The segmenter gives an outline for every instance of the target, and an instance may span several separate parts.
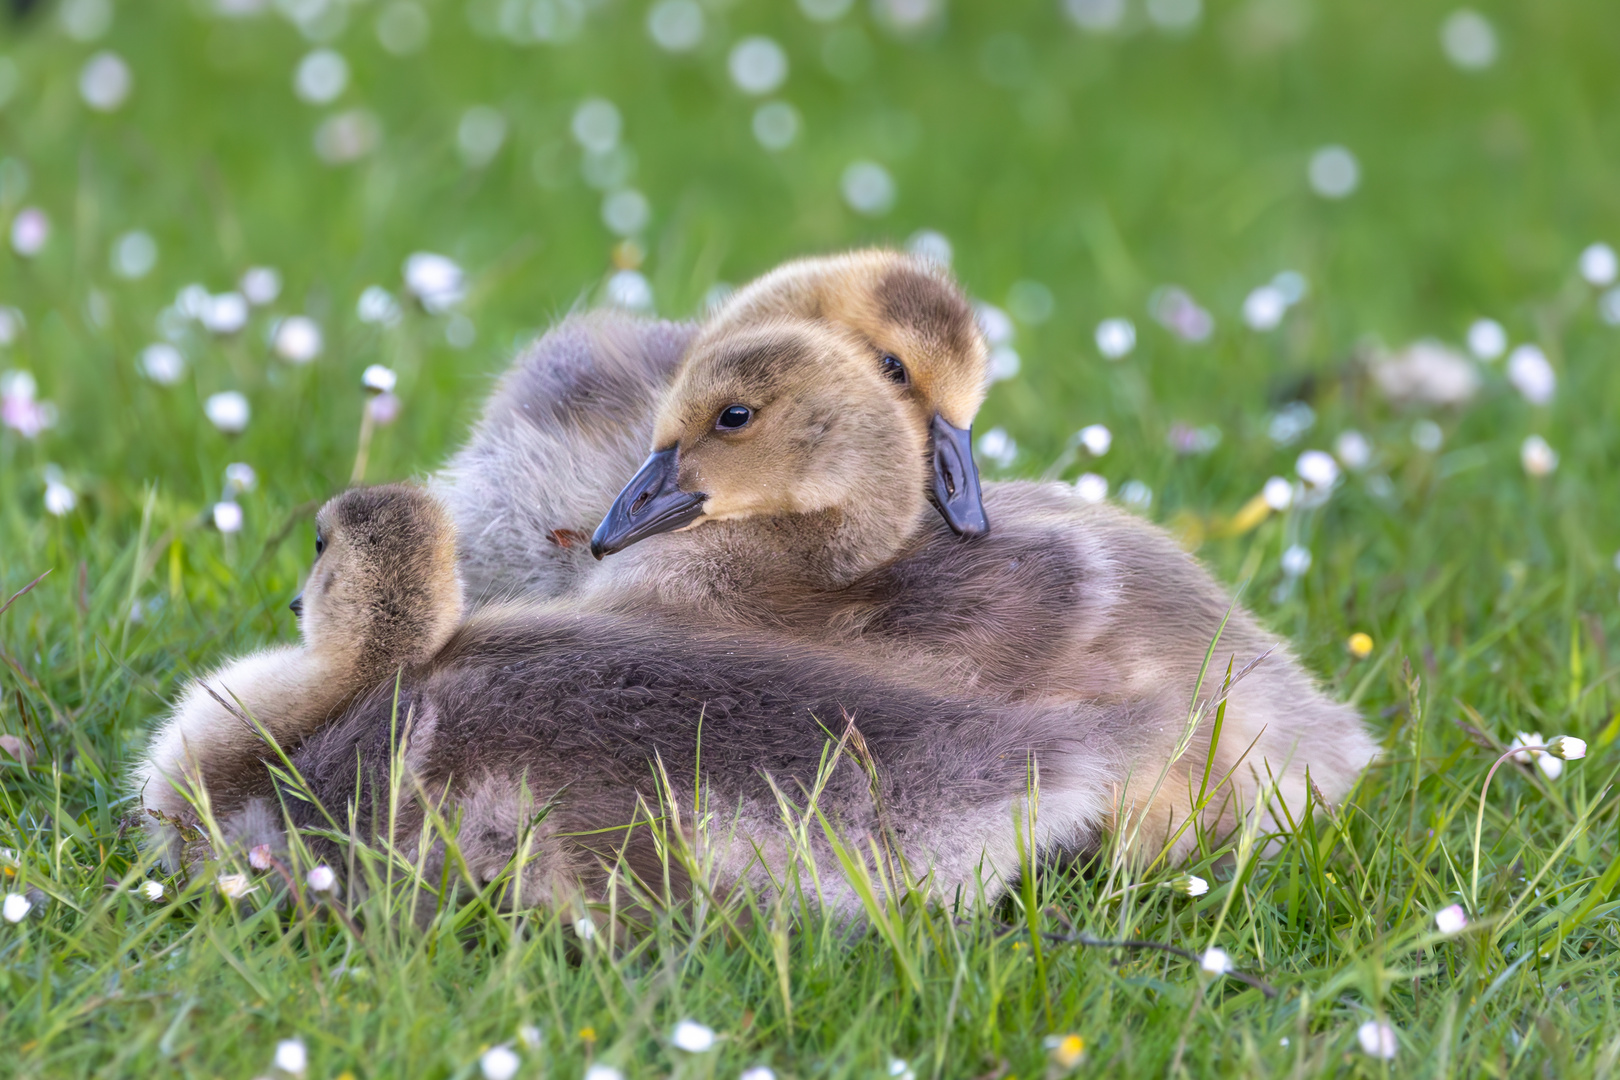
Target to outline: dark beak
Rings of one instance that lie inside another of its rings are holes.
[[[937,413],[931,425],[931,448],[934,473],[930,499],[956,534],[963,536],[983,535],[989,531],[989,525],[983,505],[979,476],[972,454],[971,425],[966,429],[956,428]]]
[[[597,560],[619,551],[647,537],[681,528],[701,516],[706,494],[681,491],[678,487],[677,447],[673,447],[653,453],[621,492],[592,536],[591,551]]]
[[[290,602],[289,607],[296,616],[301,617],[303,605],[301,592]]]

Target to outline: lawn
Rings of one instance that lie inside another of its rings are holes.
[[[936,1077],[1099,1075],[1610,1075],[1620,1057],[1620,814],[1610,788],[1617,770],[1620,550],[1620,300],[1609,243],[1620,243],[1620,11],[1604,0],[1480,5],[1481,17],[1425,0],[701,0],[62,0],[0,26],[0,602],[47,573],[0,616],[0,891],[19,896],[0,923],[0,1061],[15,1076],[273,1076],[278,1043],[301,1039],[310,1077],[475,1076],[489,1047],[513,1048],[525,1075],[580,1076],[590,1062],[637,1076]],[[1171,527],[1370,722],[1384,749],[1347,806],[1275,839],[1272,853],[1213,837],[1186,869],[1108,855],[1090,867],[1044,870],[995,911],[957,917],[907,904],[858,935],[702,907],[667,913],[640,939],[577,946],[567,913],[492,914],[472,901],[417,931],[373,911],[360,928],[277,904],[272,874],[247,903],[154,870],[126,828],[125,765],[188,673],[296,631],[288,608],[311,548],[308,507],[350,481],[373,363],[396,372],[395,418],[371,433],[366,480],[423,476],[453,448],[512,352],[572,307],[611,301],[696,318],[716,286],[739,283],[789,257],[876,241],[944,250],[998,338],[998,380],[976,424],[986,476],[1061,476]],[[1587,739],[1585,760],[1501,767],[1475,825],[1485,773],[1519,731]],[[1169,952],[1080,945],[1077,933],[1224,952],[1276,996]],[[439,253],[465,273],[460,297],[410,295],[405,260]],[[1422,368],[1433,389],[1474,391],[1450,405],[1396,400],[1391,378]],[[671,1041],[686,1018],[720,1034],[714,1049],[687,1052]],[[1198,898],[1167,888],[1189,870],[1210,882]],[[1434,916],[1460,903],[1469,925],[1446,934]]]

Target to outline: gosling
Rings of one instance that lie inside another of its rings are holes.
[[[256,651],[191,682],[158,728],[132,774],[132,786],[150,820],[149,829],[171,867],[180,859],[179,836],[173,823],[196,823],[195,805],[203,796],[219,818],[274,787],[265,762],[277,758],[258,727],[283,749],[294,747],[363,693],[401,668],[430,659],[449,638],[462,617],[462,590],[454,559],[454,534],[447,521],[422,515],[382,487],[349,492],[328,502],[316,516],[315,563],[301,595],[291,603],[299,621],[302,643]]]
[[[885,379],[862,378],[861,342],[814,324],[782,319],[691,350],[660,410],[648,463],[616,501],[594,536],[597,550],[627,563],[593,582],[584,601],[625,614],[655,610],[720,626],[765,627],[867,655],[901,678],[1001,700],[1161,702],[1161,712],[1140,714],[1142,755],[1131,763],[1130,826],[1184,854],[1198,844],[1189,820],[1202,794],[1216,796],[1198,817],[1224,831],[1255,812],[1268,830],[1303,815],[1312,796],[1306,775],[1330,801],[1342,800],[1374,751],[1356,713],[1324,695],[1298,661],[1161,529],[1112,507],[1087,504],[1068,485],[1010,481],[983,487],[990,534],[964,541],[920,507],[927,468],[917,457],[919,426]],[[1231,691],[1219,746],[1210,751],[1213,718],[1207,716],[1176,761],[1195,697],[1212,702],[1229,658],[1239,667],[1261,660]],[[1218,636],[1211,672],[1200,686],[1204,658]]]

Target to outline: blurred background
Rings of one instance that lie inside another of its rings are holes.
[[[987,475],[1053,476],[1165,522],[1311,653],[1318,671],[1350,677],[1347,634],[1364,630],[1377,645],[1416,629],[1431,664],[1478,662],[1477,637],[1521,641],[1523,678],[1486,691],[1533,700],[1568,660],[1533,634],[1488,628],[1492,612],[1543,603],[1611,619],[1615,590],[1616,351],[1620,125],[1614,55],[1620,9],[1605,1],[1459,6],[1418,0],[177,0],[12,0],[0,42],[0,583],[8,593],[52,567],[51,596],[7,631],[61,675],[67,698],[94,698],[82,651],[96,635],[122,643],[121,661],[157,679],[137,711],[149,712],[178,666],[293,630],[285,606],[308,557],[296,511],[348,483],[363,439],[369,481],[424,474],[462,437],[492,379],[524,343],[573,307],[611,303],[668,318],[699,318],[710,298],[790,257],[870,243],[902,244],[949,265],[980,304],[998,378],[975,430]]]

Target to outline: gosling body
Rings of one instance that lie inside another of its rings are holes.
[[[415,850],[430,806],[456,826],[457,849],[479,887],[495,878],[522,852],[522,870],[506,900],[562,906],[606,898],[612,867],[635,877],[638,888],[658,896],[667,879],[677,897],[692,891],[682,862],[660,858],[656,816],[713,870],[705,886],[770,896],[805,857],[819,869],[797,881],[807,895],[841,917],[858,916],[861,904],[819,823],[805,814],[812,800],[840,840],[861,854],[889,846],[938,899],[996,897],[1019,872],[1018,828],[1030,828],[1026,802],[1039,783],[1034,842],[1043,855],[1082,851],[1095,843],[1114,803],[1124,743],[1137,729],[1130,707],[1042,706],[942,697],[871,673],[848,658],[798,641],[686,631],[651,622],[515,606],[489,608],[473,617],[430,664],[407,675],[396,706],[391,689],[373,694],[302,747],[293,762],[317,801],[339,821],[352,805],[359,835],[390,834],[396,849]],[[389,809],[389,768],[399,754],[408,796]],[[300,825],[325,822],[306,801],[285,800]],[[446,848],[431,844],[427,876],[436,881]],[[807,827],[797,839],[784,820],[795,816]]]
[[[782,798],[804,809],[814,790],[817,808],[848,843],[889,845],[940,896],[975,896],[980,879],[993,898],[1018,871],[1018,828],[1030,828],[1041,853],[1082,851],[1094,842],[1118,791],[1119,768],[1136,725],[1132,707],[1017,704],[935,694],[877,673],[857,658],[787,638],[692,629],[687,619],[627,618],[519,602],[480,608],[445,638],[436,619],[403,622],[399,649],[412,657],[300,741],[290,763],[318,804],[368,837],[392,826],[391,841],[408,847],[432,808],[458,824],[459,855],[482,881],[492,880],[520,851],[527,854],[520,895],[537,904],[600,898],[618,851],[645,887],[664,879],[653,832],[631,827],[661,806],[702,806],[716,827],[686,836],[695,845],[711,844],[716,885],[770,891],[805,853],[821,868],[819,900],[843,916],[857,915],[858,899],[815,822],[797,839],[784,823]],[[323,510],[330,539],[311,581],[313,600],[339,593],[361,611],[387,605],[460,614],[426,591],[397,596],[402,583],[369,575],[374,551],[386,550],[405,572],[434,582],[455,571],[448,519],[429,493],[406,485],[345,493]],[[263,790],[262,754],[245,749],[204,759],[195,781],[209,792]],[[274,821],[259,799],[226,807],[246,829]],[[384,813],[396,751],[406,773],[408,797]],[[284,803],[297,826],[330,823],[306,801],[289,797]],[[824,749],[830,739],[845,744],[824,771]],[[1039,786],[1034,827],[1021,812]],[[550,807],[537,834],[525,834],[540,807]]]

